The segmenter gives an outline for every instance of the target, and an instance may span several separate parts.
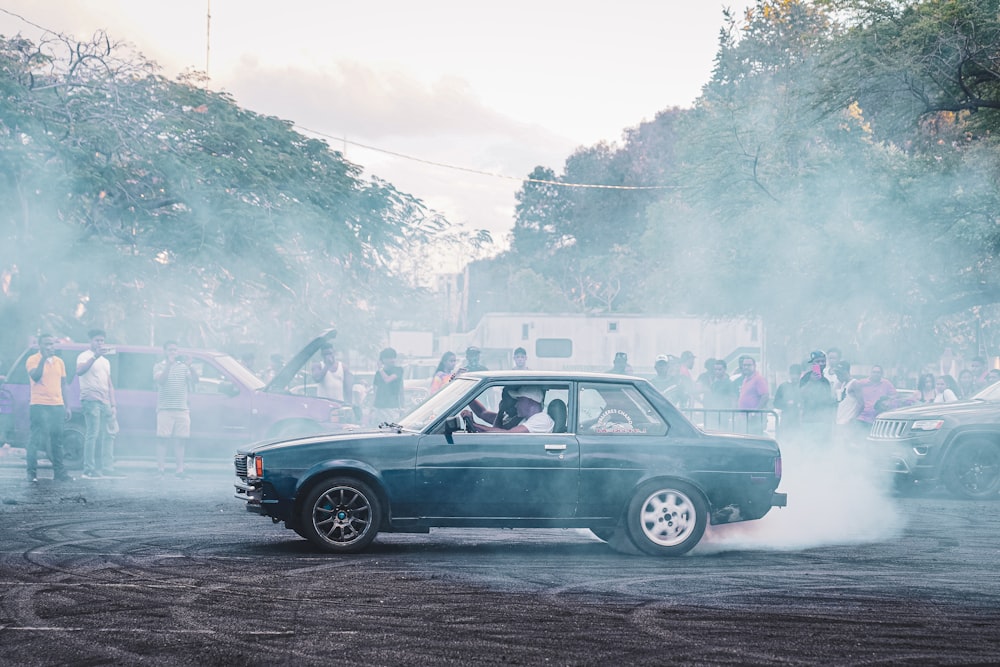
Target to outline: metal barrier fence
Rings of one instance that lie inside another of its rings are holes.
[[[680,410],[690,421],[704,430],[749,435],[767,435],[776,439],[780,434],[780,412],[772,410],[727,409],[685,408]]]

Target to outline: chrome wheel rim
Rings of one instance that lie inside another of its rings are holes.
[[[330,543],[340,545],[350,544],[364,537],[371,528],[372,509],[368,498],[356,489],[349,486],[335,486],[319,496],[314,505],[312,515],[314,528],[319,536]]]
[[[639,514],[640,525],[644,535],[650,542],[662,546],[675,546],[685,541],[694,530],[697,516],[695,505],[687,495],[674,489],[663,489],[653,493],[646,498]]]

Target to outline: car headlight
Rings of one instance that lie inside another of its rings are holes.
[[[263,464],[262,457],[258,456],[248,455],[246,458],[247,479],[259,479],[263,473]]]
[[[911,430],[918,431],[932,431],[940,429],[944,424],[944,420],[921,420],[919,421],[915,421],[911,426]]]

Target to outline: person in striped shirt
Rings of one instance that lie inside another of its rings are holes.
[[[175,477],[186,479],[184,460],[186,442],[190,437],[191,424],[189,404],[189,395],[193,390],[198,378],[196,372],[186,357],[179,355],[178,342],[170,340],[164,344],[165,358],[154,366],[153,375],[158,389],[157,400],[157,454],[158,472],[161,477],[165,474],[167,448],[172,445],[175,461]]]

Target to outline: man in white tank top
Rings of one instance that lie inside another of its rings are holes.
[[[352,383],[350,373],[345,364],[336,360],[335,351],[331,344],[324,344],[321,349],[321,360],[313,365],[312,372],[313,378],[317,383],[317,396],[334,400],[343,403],[351,403],[350,399],[352,395]]]

